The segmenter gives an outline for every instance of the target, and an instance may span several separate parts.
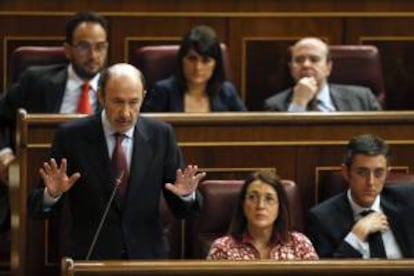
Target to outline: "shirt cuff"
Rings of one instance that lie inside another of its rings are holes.
[[[291,103],[288,108],[288,112],[304,112],[306,111],[306,107],[304,106],[299,105],[292,103]]]
[[[195,201],[196,193],[197,192],[192,192],[191,194],[184,196],[180,196],[181,199],[186,202],[190,202]]]
[[[364,259],[365,259],[369,258],[369,244],[366,242],[361,241],[354,233],[350,232],[345,238],[345,241],[361,254]]]
[[[50,207],[57,203],[61,197],[61,195],[55,198],[51,196],[50,195],[48,192],[47,187],[44,188],[43,197],[43,206],[46,208]]]
[[[11,148],[7,147],[5,148],[0,149],[0,155],[7,154],[13,154],[13,152]]]

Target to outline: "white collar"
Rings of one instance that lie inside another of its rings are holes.
[[[117,131],[113,128],[108,120],[105,109],[103,109],[101,115],[102,123],[105,136],[106,137],[113,136]],[[132,139],[134,130],[134,127],[132,127],[122,134],[126,135],[125,136],[131,139]]]
[[[351,195],[351,191],[349,188],[347,192],[347,197],[353,212],[354,217],[358,217],[362,211],[368,210],[372,210],[377,212],[381,211],[380,204],[380,194],[379,196],[378,194],[373,203],[370,207],[363,207],[357,204],[353,199]]]
[[[79,88],[84,82],[75,72],[72,64],[68,65],[67,73],[68,71],[67,89],[72,90],[80,89]],[[100,76],[100,73],[97,73],[93,78],[88,81],[91,87],[91,89],[95,92],[97,92],[98,88],[98,84]]]

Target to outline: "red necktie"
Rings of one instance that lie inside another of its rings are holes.
[[[89,98],[89,94],[90,86],[88,82],[85,82],[81,87],[82,92],[78,102],[77,111],[79,113],[87,114],[91,114],[93,111],[93,109]]]
[[[114,133],[115,139],[115,145],[113,153],[111,163],[112,161],[112,165],[115,170],[115,179],[117,179],[122,173],[122,178],[118,188],[120,198],[123,199],[124,196],[126,192],[128,177],[128,168],[126,156],[124,151],[122,147],[122,141],[125,137],[124,134],[118,133]]]

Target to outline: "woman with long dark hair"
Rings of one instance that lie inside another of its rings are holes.
[[[166,79],[157,82],[147,96],[148,98],[143,108],[143,111],[150,112],[204,112],[227,111],[245,111],[246,107],[240,98],[233,84],[225,79],[225,73],[220,42],[214,30],[208,26],[201,25],[193,28],[183,37],[177,56],[176,69],[173,75]]]
[[[242,187],[240,192],[236,209],[228,234],[215,240],[210,249],[207,259],[215,260],[219,259],[238,260],[264,259],[287,260],[314,260],[319,258],[312,244],[306,236],[301,233],[290,230],[290,216],[287,195],[278,177],[272,171],[260,171],[253,174],[247,179]]]

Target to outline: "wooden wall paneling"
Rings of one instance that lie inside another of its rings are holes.
[[[409,16],[402,14],[391,17],[381,17],[363,18],[357,17],[347,19],[346,27],[346,31],[344,39],[345,43],[372,44],[378,47],[382,58],[382,66],[386,92],[386,109],[393,110],[414,110],[414,96],[412,92],[414,88],[414,84],[412,76],[414,72],[414,67],[411,62],[414,58],[414,54],[412,50],[414,46],[414,34],[411,28],[406,27],[414,25],[414,15]]]
[[[371,38],[364,39],[364,43],[376,45],[381,53],[383,70],[383,76],[386,89],[386,108],[389,110],[414,110],[414,67],[412,64],[412,60],[414,60],[414,36],[411,37]]]
[[[101,12],[113,13],[150,12],[202,12],[206,13],[219,12],[299,12],[333,12],[331,11],[344,12],[404,12],[414,9],[414,5],[411,1],[401,0],[381,0],[373,1],[367,0],[363,1],[359,0],[337,1],[339,0],[319,1],[290,0],[292,1],[277,0],[246,1],[230,0],[220,1],[222,0],[194,0],[190,1],[172,0],[163,0],[162,2],[140,1],[118,0],[116,6],[110,1],[92,0],[87,2],[80,0],[62,0],[57,2],[43,1],[11,0],[3,0],[0,5],[0,9],[7,12],[19,12],[24,11],[29,12],[69,12],[75,10],[91,9],[91,7]]]

